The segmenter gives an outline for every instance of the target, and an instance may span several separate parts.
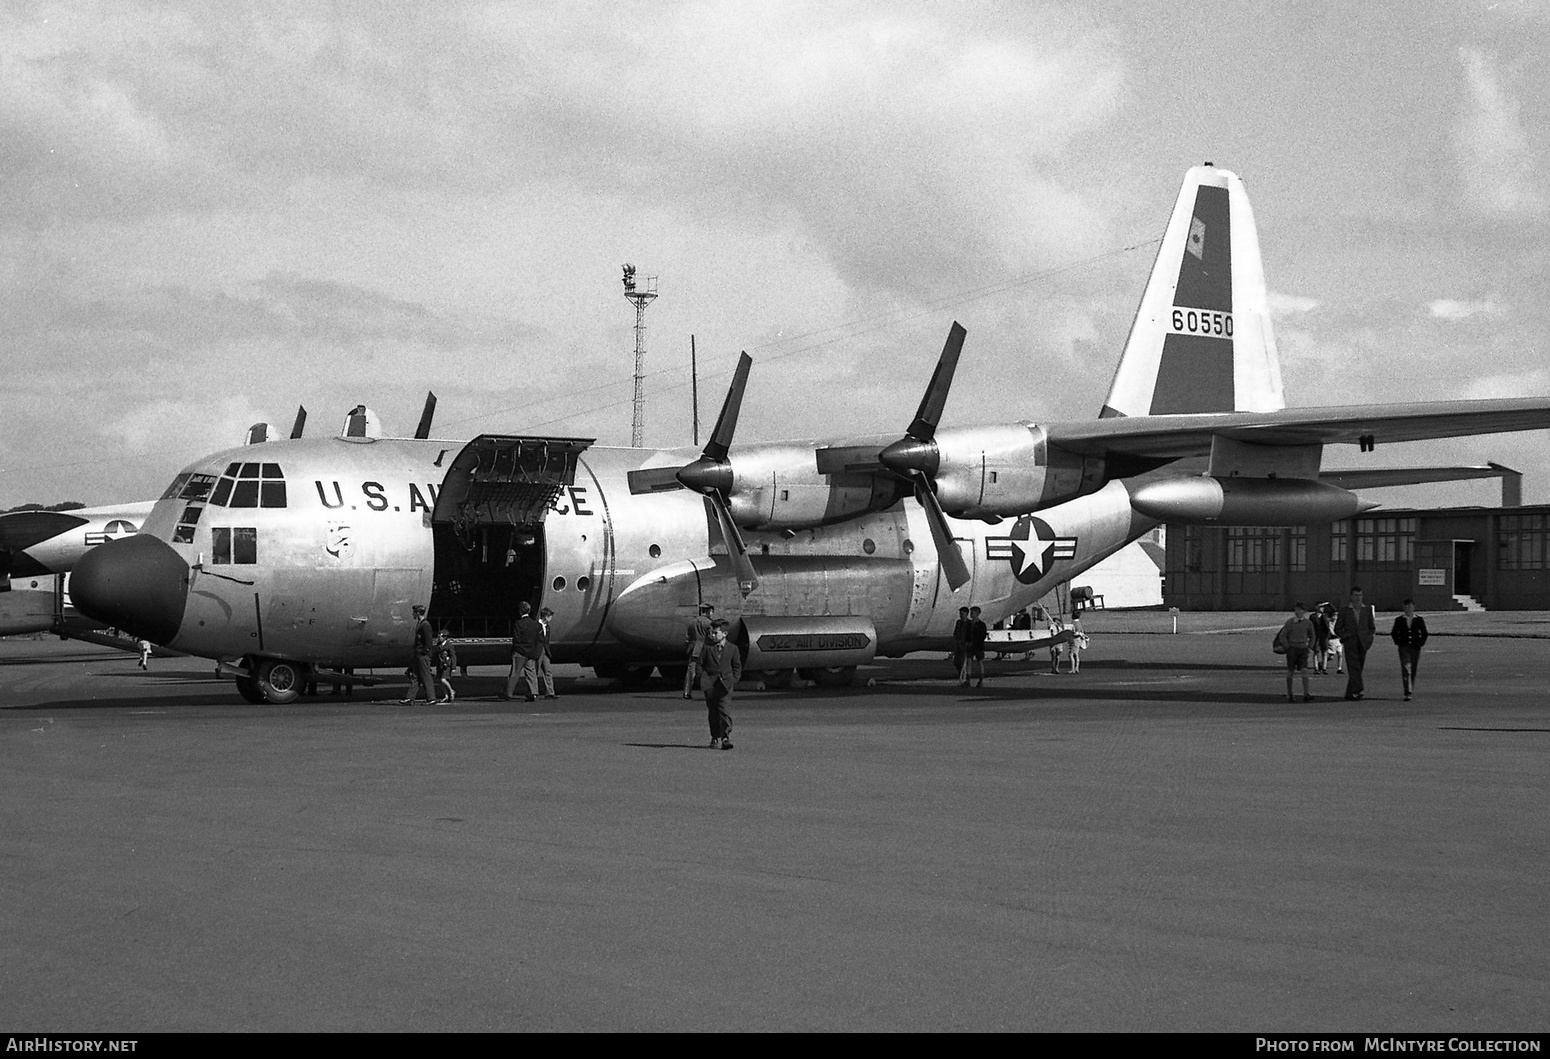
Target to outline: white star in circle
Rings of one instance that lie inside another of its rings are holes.
[[[1039,530],[1031,519],[1014,527],[1012,540],[1014,572],[1020,581],[1028,582],[1037,579],[1047,567],[1047,558],[1056,541],[1053,535],[1047,540],[1041,536]]]

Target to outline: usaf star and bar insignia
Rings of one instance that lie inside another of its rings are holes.
[[[1007,537],[994,536],[986,538],[986,558],[990,560],[1010,560],[1015,575],[1021,583],[1032,584],[1050,572],[1055,562],[1075,559],[1078,537],[1057,535],[1045,521],[1026,514],[1018,520]]]

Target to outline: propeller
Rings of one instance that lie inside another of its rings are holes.
[[[652,468],[629,472],[630,492],[639,494],[685,488],[705,496],[714,510],[734,573],[745,596],[756,588],[759,582],[740,531],[730,512],[729,494],[733,484],[733,470],[728,457],[752,361],[745,351],[741,356],[715,427],[699,458],[685,466]]]
[[[935,494],[932,478],[940,467],[940,455],[934,439],[966,336],[966,329],[954,321],[935,370],[912,423],[903,438],[883,448],[875,457],[883,466],[911,482],[917,499],[925,512],[939,558],[950,587],[955,590],[971,578],[959,547],[954,540],[944,512]]]

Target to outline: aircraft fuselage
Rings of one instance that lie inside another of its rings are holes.
[[[952,527],[974,576],[955,592],[944,581],[923,511],[912,498],[870,514],[791,532],[749,532],[747,543],[761,582],[746,598],[735,581],[707,501],[688,489],[632,494],[626,475],[664,457],[659,451],[579,445],[570,479],[556,486],[539,516],[490,517],[491,504],[452,506],[442,494],[465,443],[430,440],[322,438],[272,442],[222,451],[188,467],[156,505],[136,538],[134,563],[86,564],[76,572],[74,595],[90,612],[180,652],[225,660],[279,658],[328,669],[403,665],[413,639],[412,604],[429,603],[431,620],[459,640],[460,661],[504,662],[518,601],[551,608],[554,660],[600,666],[680,662],[686,625],[703,601],[742,627],[752,663],[837,664],[948,644],[959,606],[980,605],[988,622],[1019,609],[1154,525],[1133,512],[1122,484],[998,525],[953,519]]]

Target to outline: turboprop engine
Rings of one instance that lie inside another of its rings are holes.
[[[1132,491],[1131,504],[1140,513],[1162,521],[1180,523],[1218,522],[1231,525],[1286,526],[1331,522],[1354,516],[1377,505],[1347,490],[1311,479],[1226,477],[1203,476],[1172,478],[1145,484]]]
[[[958,517],[989,518],[1023,514],[1098,489],[1104,481],[1104,461],[1050,446],[1044,429],[1028,422],[995,426],[938,430],[930,443],[900,442],[884,451],[881,461],[891,466],[898,464],[924,472],[934,484],[937,499],[945,511]],[[906,454],[898,450],[902,446],[923,450]]]

